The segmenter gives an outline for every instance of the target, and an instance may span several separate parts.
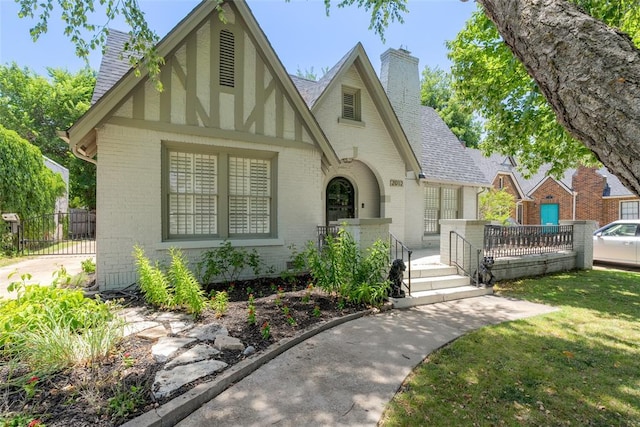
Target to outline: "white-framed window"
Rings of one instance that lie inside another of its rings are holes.
[[[212,236],[217,234],[217,207],[218,203],[217,184],[217,156],[205,154],[174,151],[168,151],[168,236]]]
[[[230,235],[247,234],[270,234],[271,182],[270,161],[265,159],[255,159],[229,156],[229,231]]]
[[[224,151],[205,147],[190,145],[166,144],[163,149],[163,240],[182,240],[216,238],[271,237],[275,234],[274,164],[277,159],[273,153]]]
[[[361,109],[360,90],[358,89],[347,87],[346,86],[342,88],[342,118],[344,119],[356,121],[361,121]]]
[[[457,219],[459,214],[459,205],[460,193],[459,188],[430,186],[425,186],[425,193],[424,228],[424,234],[436,234],[440,232],[439,219]]]
[[[620,204],[620,219],[640,219],[640,201],[621,201]]]

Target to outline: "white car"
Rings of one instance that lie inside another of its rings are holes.
[[[593,260],[615,263],[635,265],[640,265],[640,220],[617,220],[595,231],[593,238]]]

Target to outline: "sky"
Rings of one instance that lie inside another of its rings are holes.
[[[298,71],[312,71],[320,75],[322,69],[330,68],[358,42],[362,43],[376,71],[380,68],[379,56],[389,48],[405,48],[420,60],[421,71],[426,65],[448,70],[450,66],[445,41],[453,39],[476,8],[475,2],[463,2],[459,0],[408,0],[409,11],[403,24],[393,22],[385,34],[385,44],[369,27],[369,13],[354,6],[346,8],[336,8],[338,0],[334,0],[329,17],[325,14],[324,0],[248,0],[248,4],[277,54],[289,73],[294,74]],[[35,19],[18,17],[19,6],[12,0],[0,0],[0,64],[15,62],[21,67],[28,67],[39,74],[45,75],[47,67],[62,68],[74,72],[84,67],[84,62],[75,56],[74,47],[63,33],[63,26],[58,14],[52,12],[47,33],[34,43],[29,34],[29,29],[35,25]],[[198,0],[138,0],[152,29],[161,37],[169,31],[198,4]],[[90,65],[93,69],[98,70],[102,53],[98,50],[90,54]],[[123,22],[115,21],[108,26],[124,31],[128,30]],[[104,25],[105,17],[95,16],[92,21],[97,25]]]

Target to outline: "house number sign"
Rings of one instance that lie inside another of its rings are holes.
[[[403,187],[403,180],[399,180],[391,179],[390,182],[390,186],[393,187]]]

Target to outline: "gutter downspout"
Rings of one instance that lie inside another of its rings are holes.
[[[80,150],[76,144],[71,145],[70,142],[68,131],[58,131],[58,137],[67,143],[70,147],[73,154],[77,157],[90,163],[97,165],[97,161],[94,159],[89,157],[84,153],[80,152]]]
[[[572,190],[573,202],[573,209],[572,220],[576,221],[576,201],[578,193],[578,192]]]

